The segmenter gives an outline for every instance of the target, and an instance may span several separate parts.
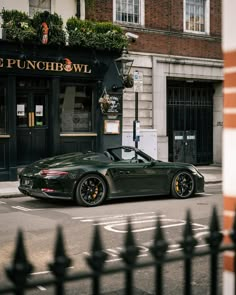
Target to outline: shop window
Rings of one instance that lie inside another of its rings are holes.
[[[31,17],[37,12],[41,12],[46,11],[51,12],[51,0],[29,0],[29,14]]]
[[[114,13],[113,17],[114,21],[119,22],[132,24],[139,25],[144,25],[144,0],[113,0]]]
[[[60,95],[60,127],[61,132],[65,133],[76,132],[88,132],[92,131],[92,91],[91,87],[83,85],[67,85],[65,84],[61,86]]]
[[[3,84],[0,84],[0,134],[6,134],[6,89]]]
[[[184,24],[184,30],[187,31],[195,33],[209,33],[209,1],[211,0],[185,0],[184,11],[185,9],[184,16],[185,17]]]

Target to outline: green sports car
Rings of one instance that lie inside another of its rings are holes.
[[[24,194],[38,198],[47,198],[68,199],[75,200],[78,205],[87,206],[95,206],[99,205],[107,199],[143,196],[172,195],[177,198],[182,199],[190,197],[195,193],[204,192],[204,177],[193,165],[185,163],[174,163],[155,160],[151,157],[140,150],[133,147],[125,146],[120,147],[110,148],[103,153],[90,152],[84,153],[73,153],[56,156],[38,161],[24,168],[19,175],[20,184],[18,189]]]

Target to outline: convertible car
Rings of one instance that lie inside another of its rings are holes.
[[[47,198],[68,199],[75,200],[78,205],[87,206],[95,206],[99,205],[107,199],[126,197],[166,195],[171,195],[180,199],[184,199],[190,197],[195,193],[204,192],[204,177],[193,165],[184,163],[176,163],[157,161],[137,148],[126,146],[122,146],[108,149],[103,153],[88,152],[86,153],[73,153],[56,156],[38,161],[24,168],[19,175],[20,184],[18,189],[24,194],[38,198]]]

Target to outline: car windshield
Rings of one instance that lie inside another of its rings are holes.
[[[112,148],[107,150],[110,155],[110,158],[112,158],[116,161],[131,161],[140,163],[145,162],[149,162],[153,159],[141,151],[137,149],[135,149],[131,147],[119,147],[117,148]]]

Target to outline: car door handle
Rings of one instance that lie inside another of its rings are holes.
[[[123,170],[119,171],[119,174],[122,175],[126,174],[130,174],[130,171],[121,171]]]

